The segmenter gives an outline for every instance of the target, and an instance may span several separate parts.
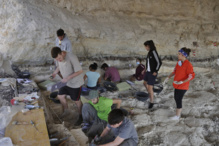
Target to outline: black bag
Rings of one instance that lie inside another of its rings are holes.
[[[97,90],[101,93],[106,92],[106,88],[102,87],[98,87]]]
[[[115,83],[107,81],[103,83],[104,87],[105,88],[109,91],[113,92],[118,90],[118,89]]]
[[[82,87],[81,91],[81,95],[86,96],[88,96],[91,89],[85,88],[87,87]]]
[[[137,92],[136,91],[135,96],[138,100],[143,102],[147,100],[149,97],[149,95],[147,93],[143,92]]]
[[[153,91],[156,93],[160,93],[163,89],[163,85],[161,84],[155,84],[153,88]]]
[[[12,64],[11,67],[12,69],[16,74],[18,78],[29,78],[30,76],[30,75],[29,71],[26,70],[22,72],[18,67],[18,66]]]
[[[59,105],[60,101],[61,100],[55,99],[58,95],[58,91],[56,92],[52,92],[49,97],[49,99],[53,101],[54,103],[58,103]]]

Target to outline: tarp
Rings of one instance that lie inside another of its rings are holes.
[[[117,86],[118,90],[121,91],[125,91],[131,89],[131,86],[126,82],[121,82],[123,83],[118,83]]]
[[[39,88],[43,89],[44,90],[50,91],[53,85],[56,84],[56,83],[50,80],[47,80],[38,84]]]

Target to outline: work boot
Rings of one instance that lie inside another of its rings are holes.
[[[149,106],[148,107],[149,109],[153,108],[154,103],[149,102]]]
[[[82,115],[80,113],[78,120],[77,121],[74,125],[74,126],[78,126],[81,125],[81,124],[83,120]]]

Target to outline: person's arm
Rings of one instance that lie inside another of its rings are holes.
[[[142,70],[141,74],[143,75],[146,71],[146,69],[144,65],[142,63]]]
[[[124,139],[119,137],[118,135],[114,141],[103,145],[98,145],[101,146],[117,146],[121,144],[124,140]]]
[[[186,80],[182,81],[184,83],[189,81],[193,79],[194,79],[195,75],[194,71],[193,70],[193,66],[190,64],[187,69],[188,78]]]
[[[84,82],[87,78],[87,75],[85,73],[84,78]]]
[[[62,79],[61,82],[66,83],[67,82],[71,79],[81,74],[82,72],[83,74],[83,70],[82,70],[75,72],[67,77]]]
[[[72,46],[70,41],[66,44],[65,48],[66,52],[70,52],[71,54],[72,50]]]
[[[56,73],[57,75],[60,70],[58,66],[54,72],[53,72],[52,76],[54,79],[56,75]]]
[[[170,78],[175,75],[175,71],[176,69],[174,67],[174,71],[165,79],[164,83],[167,83]]]
[[[113,99],[113,104],[116,104],[117,105],[116,108],[119,109],[122,101],[121,99]]]
[[[167,77],[170,78],[176,74],[173,72]]]
[[[110,76],[109,74],[109,70],[107,70],[106,72],[105,70],[104,79],[105,80],[107,80]]]
[[[162,63],[156,51],[154,49],[152,52],[155,59],[157,63],[156,70],[157,71],[153,72],[153,75],[156,76],[158,71],[161,66]]]
[[[193,77],[189,77],[185,80],[181,82],[185,83],[193,79]],[[193,74],[188,75],[191,76],[193,76]]]
[[[98,84],[102,83],[101,82],[101,77],[99,77],[98,80]]]
[[[108,76],[107,78],[105,74],[104,76],[104,80],[107,80]]]
[[[104,137],[110,130],[110,128],[108,127],[106,127],[101,134],[100,137]]]
[[[166,84],[169,80],[171,77],[175,75],[176,67],[175,67],[173,72],[167,77],[166,78],[163,83],[164,84]]]
[[[139,77],[141,74],[141,65],[137,65],[139,66],[136,68],[135,76],[138,80],[139,78]]]
[[[177,64],[176,64],[174,69],[172,73],[166,78],[170,79],[173,75],[174,76],[176,72]]]
[[[55,46],[59,47],[59,41],[58,36],[55,41]]]

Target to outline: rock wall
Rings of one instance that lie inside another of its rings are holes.
[[[11,56],[13,62],[35,64],[43,64],[51,60],[50,51],[54,44],[56,36],[56,29],[63,28],[71,40],[73,47],[73,52],[80,57],[87,58],[93,58],[110,56],[123,57],[128,57],[145,56],[147,52],[144,50],[143,42],[150,39],[154,40],[160,55],[165,57],[176,55],[178,49],[185,46],[192,49],[191,57],[198,60],[200,59],[204,60],[210,58],[218,58],[219,54],[219,48],[218,31],[219,23],[218,19],[219,13],[219,1],[209,0],[186,0],[182,1],[178,0],[163,0],[159,1],[141,0],[114,0],[110,1],[104,0],[89,0],[85,1],[71,0],[1,0],[0,18],[0,26],[1,30],[0,35],[1,40],[0,47],[0,52],[4,53]]]

